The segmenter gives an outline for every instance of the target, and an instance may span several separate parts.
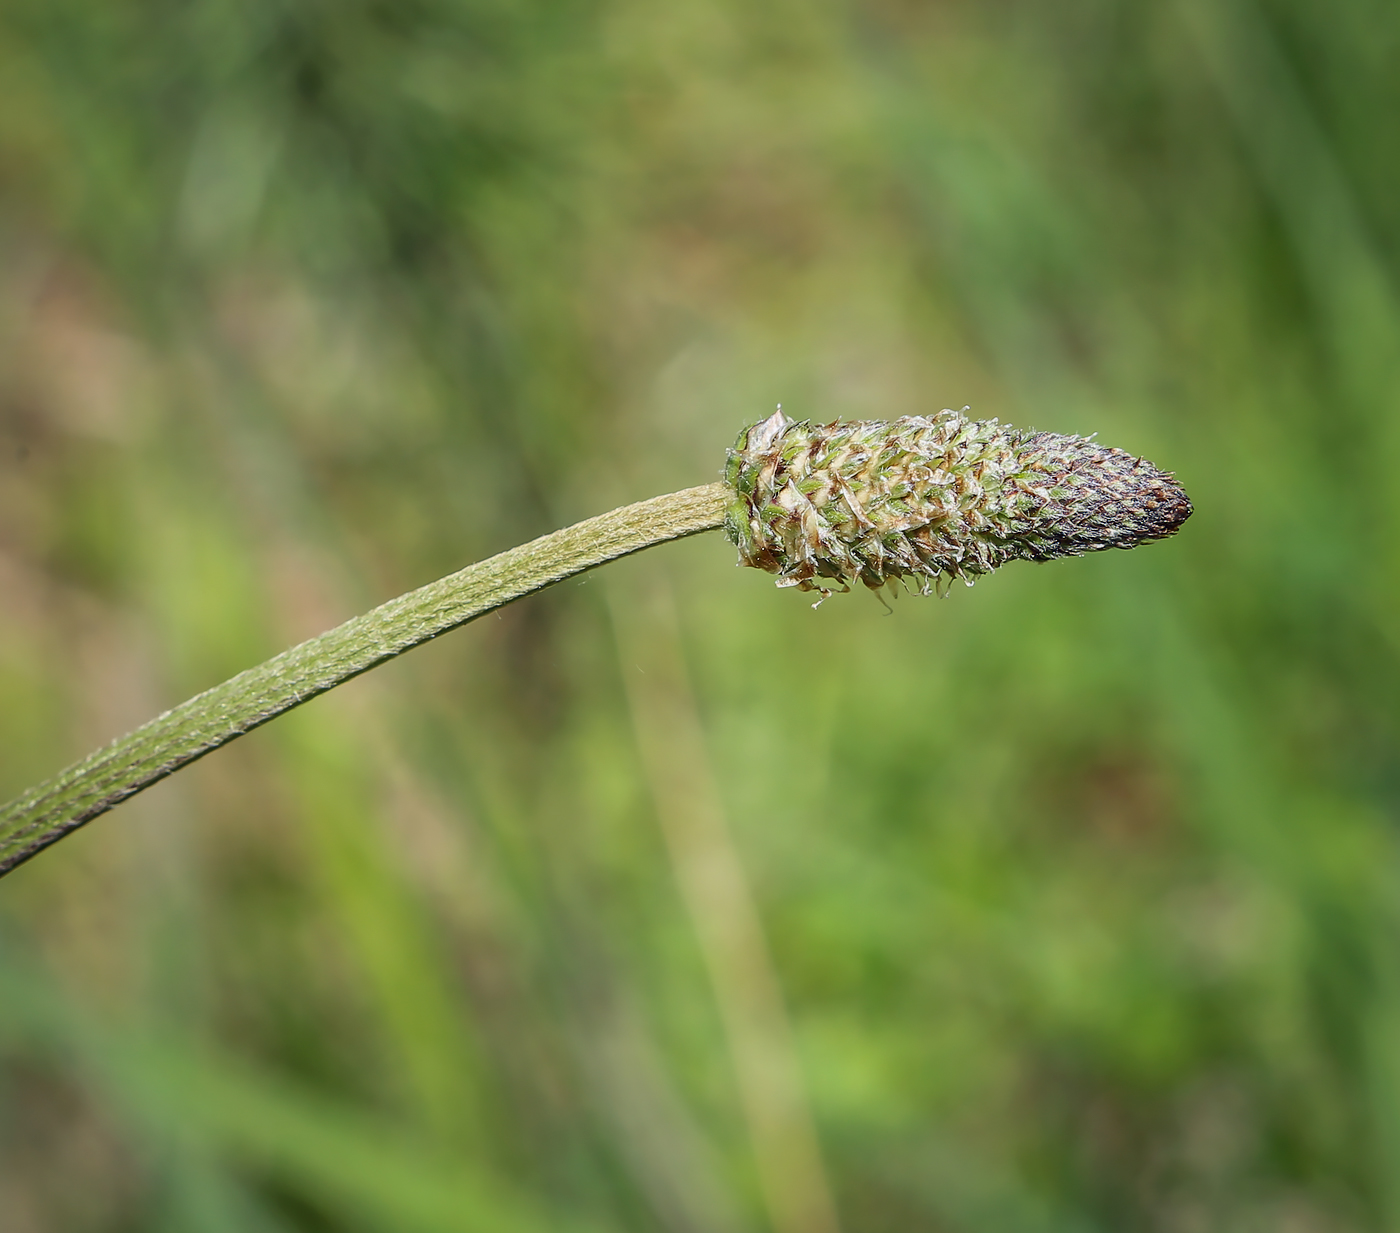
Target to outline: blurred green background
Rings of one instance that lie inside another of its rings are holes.
[[[1198,512],[1171,542],[1042,567],[1018,565],[945,601],[838,596],[818,609],[745,570],[718,534],[659,549],[513,606],[313,703],[125,805],[0,883],[0,1225],[6,1231],[257,1231],[1238,1233],[1400,1229],[1400,709],[1400,148],[1400,10],[1381,0],[942,0],[676,0],[0,0],[0,796],[6,797],[183,697],[398,592],[610,505],[713,479],[738,428],[782,404],[796,418],[885,417],[951,407],[1118,444],[1179,473]]]

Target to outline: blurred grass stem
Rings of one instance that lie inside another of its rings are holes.
[[[0,811],[0,877],[72,831],[187,764],[310,699],[464,623],[591,568],[654,545],[720,527],[729,493],[724,485],[715,483],[641,501],[584,521],[506,551],[401,596],[278,655],[181,704],[17,797]]]
[[[638,745],[670,861],[708,972],[728,1044],[770,1227],[777,1233],[840,1233],[840,1224],[809,1105],[796,1046],[763,922],[740,851],[735,844],[709,757],[698,707],[684,662],[679,619],[671,589],[660,583],[646,596],[609,587],[610,606]]]

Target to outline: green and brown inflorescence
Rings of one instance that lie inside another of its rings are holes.
[[[821,424],[789,421],[779,410],[772,418],[744,429],[730,453],[724,478],[734,494],[724,524],[744,563],[778,575],[777,585],[807,590],[847,590],[857,579],[874,590],[895,579],[912,581],[921,593],[945,589],[957,577],[969,583],[1013,559],[1043,561],[1111,548],[1129,548],[1174,534],[1193,510],[1175,477],[1128,453],[1081,437],[1022,430],[944,410],[934,416]]]

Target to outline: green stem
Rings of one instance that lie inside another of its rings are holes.
[[[730,491],[718,482],[639,502],[582,522],[504,552],[399,597],[291,649],[181,704],[19,796],[0,810],[0,876],[75,829],[194,760],[300,704],[404,652],[488,612],[599,565],[656,544],[721,527]]]

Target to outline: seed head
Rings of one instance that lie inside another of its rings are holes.
[[[744,429],[730,452],[724,478],[734,494],[724,524],[744,563],[778,575],[777,586],[832,593],[859,580],[874,590],[893,579],[912,580],[920,592],[945,591],[955,577],[971,582],[1013,559],[1043,561],[1112,548],[1127,548],[1172,535],[1193,511],[1190,501],[1173,476],[1124,451],[1082,437],[1019,430],[991,420],[975,421],[950,410],[888,421],[792,422],[779,410],[770,419]]]

